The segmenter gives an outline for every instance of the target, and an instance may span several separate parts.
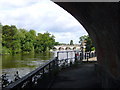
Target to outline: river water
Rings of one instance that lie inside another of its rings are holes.
[[[53,51],[55,52],[50,52],[37,54],[33,53],[29,54],[24,54],[8,55],[1,55],[0,58],[2,58],[2,74],[0,76],[3,74],[7,74],[7,79],[8,77],[9,82],[13,81],[15,77],[14,76],[17,70],[20,77],[22,77],[34,70],[40,66],[44,65],[44,64],[50,60],[51,60],[55,57],[57,56],[57,51]],[[59,53],[59,60],[61,59],[65,59],[67,57],[69,58],[74,57],[74,52],[72,53],[67,53],[69,54],[65,53]]]
[[[17,70],[18,72],[20,77],[22,77],[29,73],[38,67],[44,64],[55,57],[55,53],[53,52],[46,52],[48,53],[43,53],[37,54],[33,53],[29,54],[24,54],[8,55],[1,55],[0,58],[2,57],[2,74],[5,74],[6,72],[7,76],[7,77],[9,81],[13,81],[14,80],[14,76]]]

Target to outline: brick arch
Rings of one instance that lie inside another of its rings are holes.
[[[120,17],[119,10],[119,5],[120,3],[84,3],[72,2],[74,3],[66,2],[55,2],[59,5],[64,9],[70,13],[73,16],[81,23],[88,33],[92,39],[94,43],[96,49],[97,55],[98,64],[102,71],[98,71],[101,72],[102,72],[103,77],[102,84],[103,82],[103,87],[114,87],[114,85],[112,86],[109,85],[113,85],[109,81],[110,78],[114,79],[115,78],[117,79],[120,75],[120,45],[119,38],[120,34],[119,25],[119,15]]]

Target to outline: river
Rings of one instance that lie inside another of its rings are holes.
[[[37,54],[33,53],[29,54],[24,54],[8,55],[1,55],[0,58],[2,58],[2,74],[5,74],[6,72],[7,76],[7,77],[9,81],[13,81],[14,80],[14,76],[17,70],[18,72],[20,77],[22,77],[29,73],[38,67],[44,64],[55,57],[54,54],[54,52],[49,52],[45,53],[41,53]]]
[[[15,76],[14,78],[14,76],[17,70],[20,77],[21,78],[27,74],[34,70],[40,66],[44,65],[44,64],[50,60],[51,60],[55,57],[57,56],[57,51],[55,51],[53,52],[41,53],[37,54],[33,53],[29,54],[24,54],[8,55],[1,55],[0,58],[2,58],[2,74],[0,76],[3,74],[7,74],[7,80],[8,78],[9,82],[14,81]],[[60,57],[57,59],[61,60],[59,59],[64,59],[68,57],[69,58],[70,58],[74,57],[75,53],[73,52],[69,52],[68,54],[66,53],[59,53],[58,57]]]

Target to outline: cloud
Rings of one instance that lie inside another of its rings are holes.
[[[0,9],[2,7],[4,9],[8,9],[6,8],[11,9],[9,8],[13,9],[12,8],[14,9],[16,8],[25,7],[31,5],[39,1],[43,2],[42,1],[44,0],[0,0]],[[45,0],[45,1],[46,1],[47,0]]]
[[[61,8],[57,5],[51,1],[47,0],[1,0],[0,3],[0,22],[4,25],[6,24],[11,25],[15,25],[19,28],[24,28],[28,30],[33,29],[37,31],[35,32],[42,33],[47,31],[55,35],[56,39],[56,41],[60,42],[69,43],[70,40],[72,40],[76,43],[78,43],[79,39],[79,37],[83,34],[87,34],[87,32],[85,30],[77,20],[63,9]]]

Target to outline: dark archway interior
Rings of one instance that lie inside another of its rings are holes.
[[[63,8],[76,18],[84,27],[89,34],[90,36],[93,40],[94,41],[97,53],[97,56],[98,64],[96,68],[99,74],[99,75],[102,79],[103,85],[101,86],[106,87],[115,87],[120,79],[120,43],[119,41],[120,37],[120,33],[119,26],[120,22],[119,16],[120,18],[119,11],[119,3],[91,3],[73,2],[56,2],[56,4],[57,4]]]

